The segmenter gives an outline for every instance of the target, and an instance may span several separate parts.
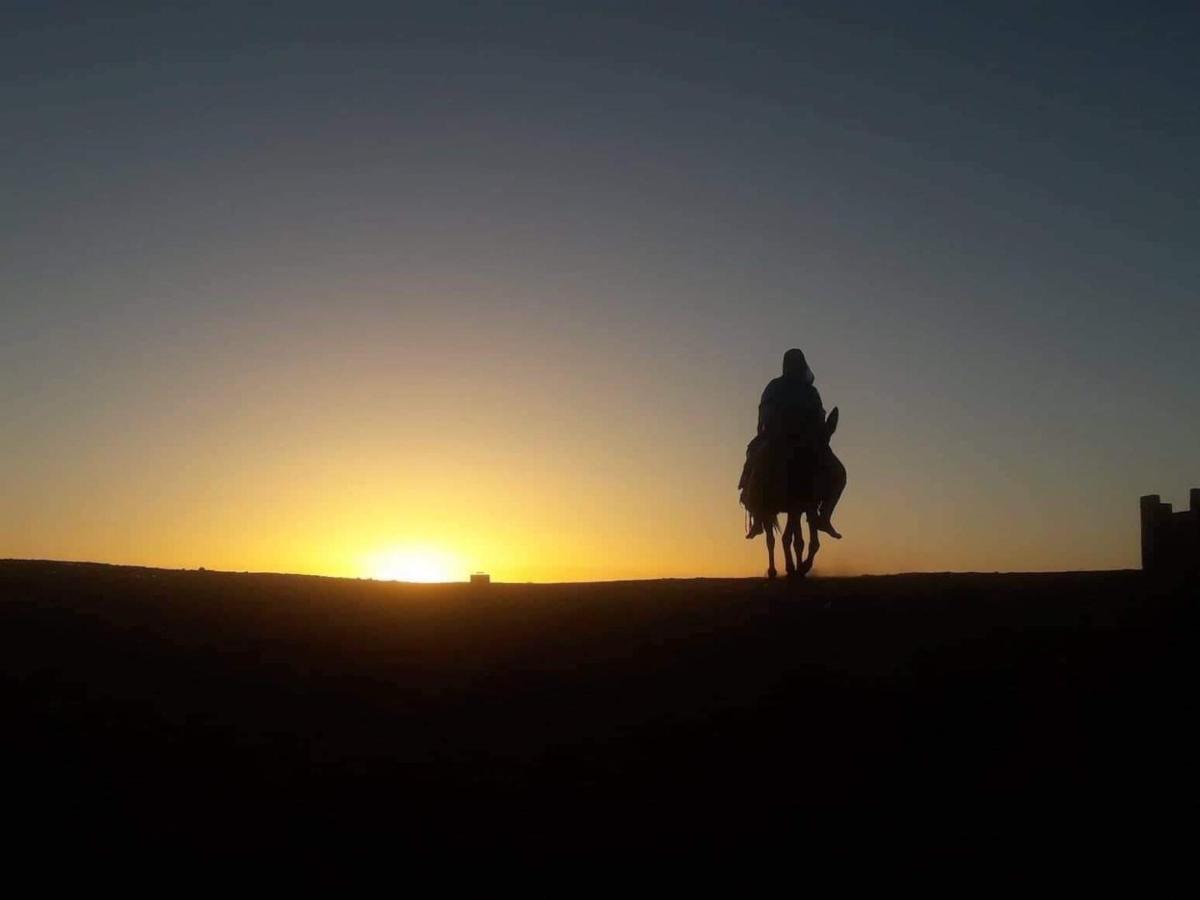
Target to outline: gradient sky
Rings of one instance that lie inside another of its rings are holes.
[[[0,20],[0,556],[354,575],[386,574],[386,558],[418,558],[459,578],[477,568],[509,581],[754,574],[766,568],[762,542],[745,542],[735,486],[761,391],[791,345],[806,350],[827,406],[842,408],[835,444],[851,475],[838,520],[847,540],[824,544],[818,572],[1074,569],[1137,566],[1137,497],[1154,491],[1179,504],[1200,480],[1200,66],[1197,4],[945,3],[334,4],[7,3]]]

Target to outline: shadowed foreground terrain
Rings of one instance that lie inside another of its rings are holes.
[[[1139,839],[1166,853],[1181,839],[1167,815],[1195,812],[1195,609],[1185,591],[1154,589],[1137,573],[1038,575],[925,575],[819,580],[797,585],[715,580],[556,585],[420,586],[294,576],[185,572],[79,564],[0,561],[5,772],[14,773],[6,807],[30,846],[49,845],[166,860],[287,861],[290,867],[335,867],[383,849],[393,861],[489,849],[520,859],[566,853],[650,850],[656,854],[786,846],[790,855],[891,842],[941,852],[1007,844],[1053,848],[1081,835],[1127,846]]]

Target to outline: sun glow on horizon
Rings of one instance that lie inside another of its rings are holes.
[[[426,547],[406,547],[386,551],[375,554],[368,559],[365,569],[367,576],[375,580],[423,583],[433,583],[465,581],[465,568],[455,556],[439,549]]]

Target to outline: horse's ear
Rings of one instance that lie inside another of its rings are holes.
[[[837,427],[839,419],[839,409],[835,406],[826,418],[826,425],[827,437],[831,437],[835,431]]]

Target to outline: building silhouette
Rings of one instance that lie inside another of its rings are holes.
[[[1159,495],[1147,495],[1140,498],[1142,567],[1145,572],[1159,574],[1200,573],[1200,488],[1193,488],[1190,492],[1189,510],[1173,513],[1171,504],[1162,502]]]

